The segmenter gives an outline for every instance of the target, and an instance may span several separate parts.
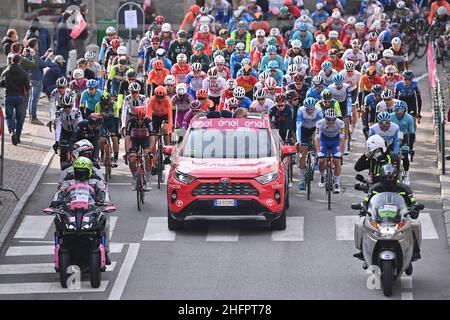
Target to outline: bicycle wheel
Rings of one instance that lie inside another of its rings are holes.
[[[163,160],[162,147],[158,147],[157,167],[158,181],[158,189],[161,189],[162,177],[162,175],[164,167]]]
[[[416,57],[419,59],[423,57],[426,54],[428,45],[428,39],[423,36],[425,35],[419,35],[419,40],[417,44],[415,46]]]
[[[105,144],[104,153],[104,159],[105,175],[105,179],[107,183],[111,178],[111,170],[112,166],[111,153],[111,147],[108,142]]]
[[[331,210],[331,195],[333,191],[333,177],[331,165],[331,162],[328,162],[329,165],[327,169],[327,175],[326,180],[327,192],[328,210]]]
[[[288,181],[293,182],[293,176],[294,162],[295,162],[292,156],[291,155],[289,164],[290,166],[290,180]]]
[[[142,172],[141,168],[138,168],[137,172],[136,183],[136,191],[137,203],[138,211],[141,211],[141,194],[143,187],[143,179]]]
[[[415,60],[416,56],[416,44],[413,42],[408,44],[408,57],[409,63],[411,63]]]
[[[309,153],[308,152],[307,159],[305,174],[305,179],[307,195],[307,199],[310,200],[311,196],[311,183],[313,171],[312,163],[311,158],[311,154]]]

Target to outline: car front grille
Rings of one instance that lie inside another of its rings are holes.
[[[224,185],[220,183],[202,183],[192,192],[192,196],[199,196],[203,195],[214,196],[226,196],[230,195],[231,196],[235,195],[254,196],[258,196],[259,192],[251,184],[245,183],[232,183],[228,185]]]

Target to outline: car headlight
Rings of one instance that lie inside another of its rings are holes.
[[[190,184],[197,179],[189,175],[183,173],[177,170],[175,170],[174,177],[177,180],[185,184]]]
[[[279,175],[278,174],[278,170],[276,170],[272,172],[271,173],[260,176],[256,178],[255,179],[255,180],[264,185],[273,181],[277,179],[278,179]]]

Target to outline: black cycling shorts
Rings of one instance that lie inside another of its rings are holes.
[[[167,115],[162,117],[159,117],[154,115],[152,116],[152,120],[153,132],[155,133],[159,132],[160,127],[161,128],[163,121],[168,121],[168,117]]]
[[[150,146],[149,136],[144,138],[131,138],[131,145],[130,152],[135,152],[136,154],[139,150],[139,147],[142,147],[142,149],[148,149]]]
[[[316,130],[316,128],[314,127],[310,129],[302,127],[301,132],[301,145],[308,145],[313,144],[312,138],[313,138],[314,133]]]
[[[347,118],[349,117],[348,113],[347,100],[346,100],[342,102],[339,102],[341,112],[342,116],[342,118]]]

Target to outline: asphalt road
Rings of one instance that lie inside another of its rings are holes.
[[[351,155],[345,157],[342,185],[345,193],[333,196],[332,211],[327,211],[324,190],[314,185],[311,201],[306,200],[305,193],[297,190],[295,182],[291,190],[291,206],[288,212],[287,231],[271,232],[266,222],[254,221],[188,222],[184,231],[171,232],[167,230],[165,188],[158,190],[155,185],[147,197],[142,214],[137,211],[135,193],[131,191],[129,170],[122,164],[114,171],[110,191],[118,211],[112,215],[112,269],[103,274],[101,287],[96,290],[91,289],[87,278],[83,276],[80,290],[61,289],[58,276],[53,269],[51,218],[40,212],[50,203],[59,173],[56,156],[27,205],[23,214],[0,253],[0,299],[236,299],[386,299],[380,290],[369,290],[366,285],[369,276],[361,267],[361,262],[351,256],[355,251],[353,237],[353,222],[358,214],[350,209],[350,204],[361,200],[363,194],[353,190],[354,178],[353,164],[362,152],[363,136],[359,133],[353,143]],[[450,279],[447,274],[450,257],[443,221],[435,148],[429,90],[426,76],[420,82],[424,102],[423,119],[419,126],[416,145],[416,155],[411,172],[411,186],[419,203],[424,203],[426,208],[421,215],[424,238],[422,246],[422,259],[414,264],[414,274],[410,277],[404,277],[395,283],[393,296],[388,299],[450,299]],[[424,59],[412,64],[417,76],[427,73]]]

